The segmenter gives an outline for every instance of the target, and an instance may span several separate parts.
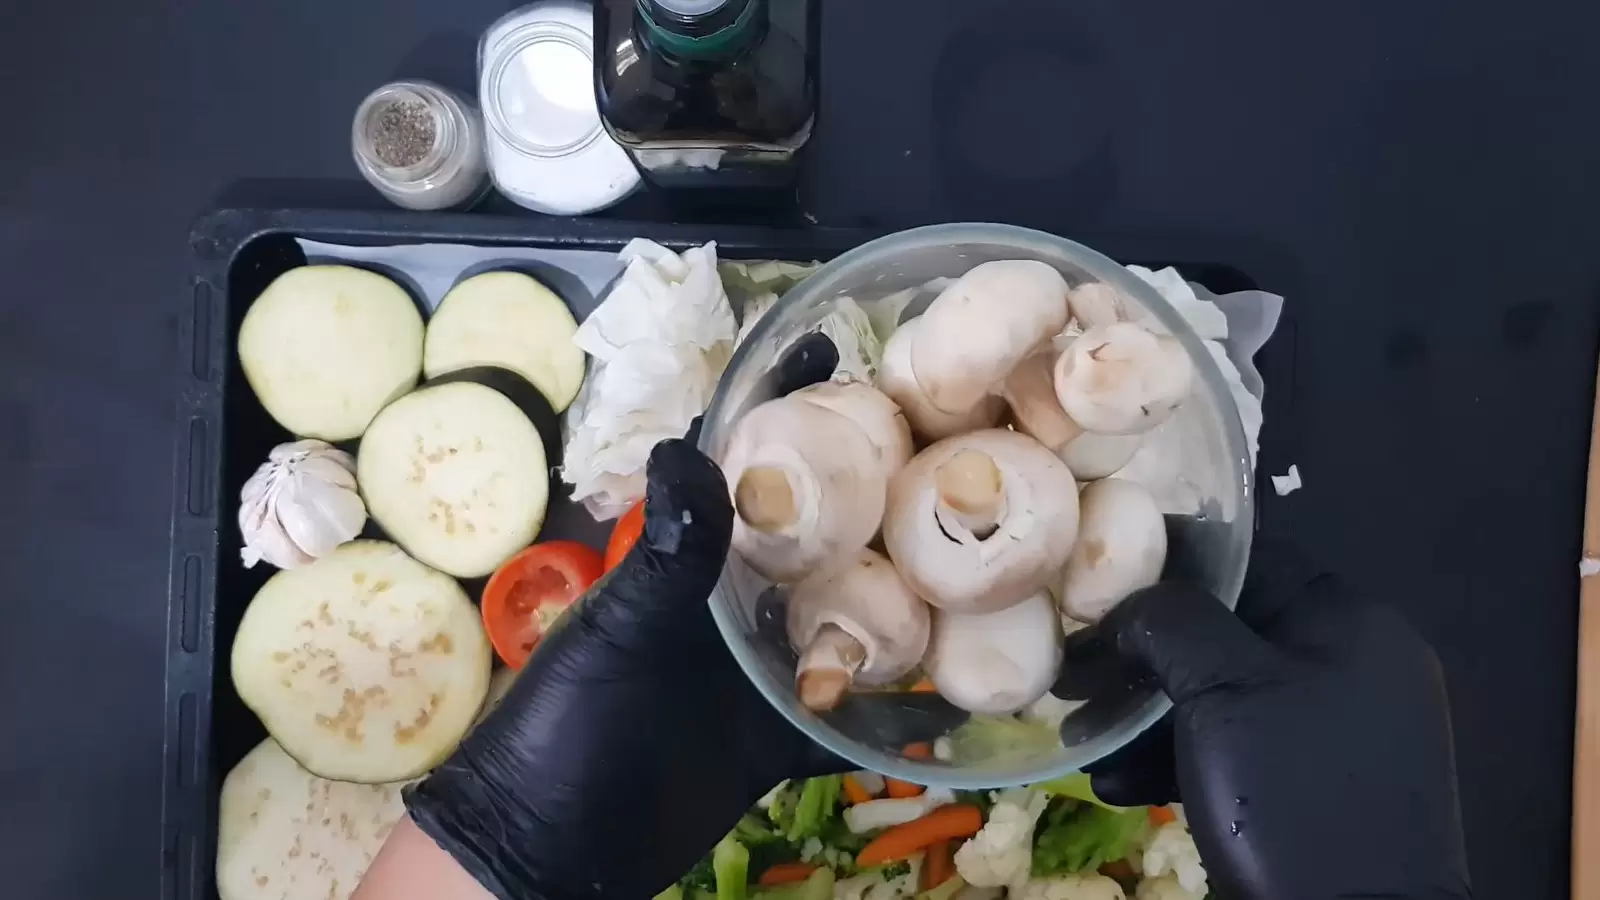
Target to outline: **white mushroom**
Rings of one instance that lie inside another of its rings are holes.
[[[965,273],[936,297],[921,317],[922,324],[911,345],[911,360],[915,378],[934,407],[949,414],[967,411],[995,389],[1017,364],[1036,347],[1064,329],[1070,317],[1065,280],[1053,266],[1034,260],[1004,260],[982,263]]]
[[[1081,622],[1096,622],[1132,592],[1158,582],[1166,556],[1167,539],[1163,517],[1151,493],[1139,484],[1117,478],[1106,478],[1087,485],[1080,494],[1081,518],[1078,538],[1065,567],[1059,595],[1063,614]]]
[[[938,694],[956,706],[974,713],[997,715],[1009,714],[1024,709],[1044,695],[1055,680],[1062,653],[1060,622],[1048,593],[1042,591],[998,612],[966,615],[940,610],[934,612],[932,635],[923,665]]]
[[[787,619],[788,637],[800,657],[797,669],[797,692],[803,704],[813,710],[832,709],[850,685],[877,686],[890,683],[909,673],[919,663],[929,640],[930,618],[927,604],[910,589],[887,558],[864,547],[849,561],[812,574],[794,587],[789,598]]]
[[[1092,481],[1110,476],[1125,466],[1137,451],[1143,439],[1143,434],[1121,435],[1108,435],[1085,432],[1060,449],[1057,454],[1066,463],[1076,479],[1081,482]]]
[[[1015,432],[991,429],[945,439],[921,451],[890,483],[882,528],[888,554],[908,584],[931,604],[958,613],[992,612],[1019,603],[1051,582],[1067,559],[1077,530],[1078,510],[1077,487],[1066,465],[1036,440]]]
[[[736,512],[731,546],[761,575],[776,582],[794,582],[818,568],[847,558],[871,541],[881,522],[887,481],[870,439],[851,418],[791,395],[762,403],[737,422],[722,462]]]
[[[1131,434],[1146,431],[1163,421],[1189,394],[1194,367],[1183,347],[1175,338],[1157,335],[1139,324],[1121,322],[1088,330],[1069,345],[1056,362],[1054,384],[1058,400],[1066,414],[1087,431],[1105,434]]]
[[[1083,434],[1083,429],[1063,411],[1055,393],[1053,375],[1057,351],[1048,345],[1017,363],[1002,385],[1001,394],[1009,407],[1014,427],[1058,454]]]
[[[885,345],[877,379],[877,387],[901,408],[912,429],[924,439],[935,440],[974,430],[991,427],[998,423],[1004,411],[1004,403],[999,396],[985,396],[964,412],[947,413],[935,407],[918,382],[913,371],[911,354],[915,337],[922,329],[921,317],[904,322],[891,336]]]
[[[834,411],[848,418],[859,426],[873,445],[877,461],[881,464],[886,478],[894,474],[908,462],[914,451],[910,427],[905,416],[897,404],[880,390],[865,382],[851,381],[828,381],[812,385],[797,392],[793,396]]]
[[[1101,282],[1088,282],[1073,287],[1068,294],[1068,301],[1071,312],[1081,329],[1086,330],[1097,327],[1108,326],[1127,319],[1126,305],[1121,295],[1111,285]]]

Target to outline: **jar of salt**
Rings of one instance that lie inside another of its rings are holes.
[[[367,96],[358,107],[352,126],[352,151],[356,165],[368,182],[393,203],[416,211],[468,207],[483,197],[489,187],[481,113],[471,101],[446,88],[427,81],[411,80],[388,83]]]

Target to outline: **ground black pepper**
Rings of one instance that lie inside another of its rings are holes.
[[[415,100],[399,100],[383,107],[376,114],[372,133],[373,153],[384,165],[396,168],[405,168],[421,162],[433,148],[437,138],[437,125],[433,114],[425,103]]]

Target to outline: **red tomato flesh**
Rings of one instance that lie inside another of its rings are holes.
[[[570,541],[550,541],[528,547],[502,565],[491,577],[484,590],[481,605],[482,619],[492,646],[503,661],[512,668],[520,668],[543,636],[570,604],[585,592],[603,573],[603,560],[597,552],[587,546]]]
[[[609,571],[620,563],[641,536],[644,523],[643,500],[637,502],[622,516],[618,520],[608,540],[604,560],[605,571]]]

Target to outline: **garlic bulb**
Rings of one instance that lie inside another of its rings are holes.
[[[356,489],[355,462],[351,455],[320,440],[302,440],[277,446],[242,488],[239,524],[244,545],[240,554],[246,568],[262,560],[288,570],[310,562],[359,535],[367,517],[365,506]]]

